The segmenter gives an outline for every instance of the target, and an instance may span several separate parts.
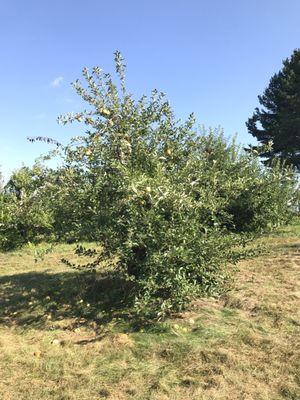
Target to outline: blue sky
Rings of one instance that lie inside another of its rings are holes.
[[[28,143],[25,137],[38,135],[49,136],[63,142],[85,128],[80,126],[61,126],[56,123],[57,116],[62,113],[80,110],[81,104],[69,83],[80,76],[82,67],[100,66],[109,72],[113,69],[113,52],[117,49],[123,53],[128,67],[127,80],[130,91],[137,95],[146,94],[153,88],[165,91],[178,117],[185,118],[191,111],[195,112],[199,123],[212,127],[223,126],[226,135],[231,136],[237,133],[239,142],[246,144],[254,140],[247,133],[245,122],[258,104],[257,97],[267,85],[271,76],[281,68],[282,60],[288,57],[294,49],[300,47],[300,0],[159,0],[144,1],[140,0],[81,1],[77,0],[0,0],[0,45],[1,51],[0,74],[1,91],[0,102],[0,166],[6,177],[23,162],[30,165],[39,154],[48,150],[49,145]]]

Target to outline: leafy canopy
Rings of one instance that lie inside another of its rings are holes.
[[[72,143],[64,149],[67,165],[81,176],[85,176],[90,188],[88,206],[93,212],[98,238],[105,248],[102,257],[118,256],[117,269],[127,275],[134,283],[133,297],[138,310],[163,315],[171,310],[184,308],[194,296],[205,293],[216,294],[229,275],[225,266],[238,260],[242,253],[238,247],[243,241],[243,236],[236,235],[238,231],[260,231],[284,220],[288,215],[288,200],[292,196],[291,185],[291,172],[275,168],[272,173],[262,168],[256,157],[241,152],[234,143],[227,143],[221,133],[211,131],[204,135],[196,129],[193,113],[184,124],[177,120],[164,94],[154,90],[148,99],[145,95],[137,101],[125,88],[125,67],[121,54],[116,51],[115,56],[116,69],[120,84],[115,84],[109,74],[104,73],[97,67],[90,72],[86,68],[82,71],[87,85],[76,80],[74,88],[90,107],[82,112],[59,117],[59,121],[64,124],[76,121],[83,122],[89,127],[85,135],[74,139]],[[93,261],[87,267],[94,269],[96,265]],[[240,209],[244,214],[239,217]]]

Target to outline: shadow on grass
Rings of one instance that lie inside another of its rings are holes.
[[[298,243],[285,244],[284,247],[285,249],[290,250],[288,249],[296,250],[300,251],[300,242]]]
[[[134,329],[139,323],[131,312],[132,300],[132,285],[116,275],[102,274],[97,281],[88,273],[69,272],[55,273],[34,272],[30,272],[0,277],[0,324],[20,326],[27,328],[33,327],[41,329],[49,329],[49,323],[55,322],[66,319],[80,319],[87,324],[96,323],[98,327],[107,324],[114,318],[118,318],[121,324],[126,324],[128,329]]]
[[[300,256],[300,241],[299,239],[299,243],[290,243],[280,244],[275,247],[278,250],[282,251],[286,253],[290,253],[292,255],[290,256],[296,255]]]

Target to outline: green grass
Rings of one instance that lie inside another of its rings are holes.
[[[300,322],[297,312],[300,308],[299,268],[300,264],[300,225],[295,224],[262,240],[270,246],[270,254],[240,263],[232,289],[219,299],[198,299],[189,310],[161,323],[142,324],[132,314],[127,301],[123,301],[128,288],[120,277],[99,276],[96,287],[87,274],[80,274],[63,266],[59,260],[66,255],[72,256],[73,245],[60,245],[38,262],[34,261],[36,249],[28,248],[0,255],[0,398],[4,400],[84,399],[89,400],[105,398],[113,399],[160,400],[168,399],[191,400],[251,399],[272,400],[288,399],[295,400],[300,398],[300,362],[299,342]],[[42,254],[48,246],[41,246],[38,254]]]

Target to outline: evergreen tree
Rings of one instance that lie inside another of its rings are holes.
[[[249,133],[253,135],[263,146],[265,150],[261,152],[261,156],[266,158],[265,163],[268,164],[274,159],[284,160],[287,164],[295,166],[300,171],[300,49],[296,49],[291,56],[283,62],[283,68],[271,78],[269,85],[265,90],[262,96],[258,96],[259,102],[263,108],[256,108],[253,115],[246,123]],[[271,142],[273,146],[264,146]]]

